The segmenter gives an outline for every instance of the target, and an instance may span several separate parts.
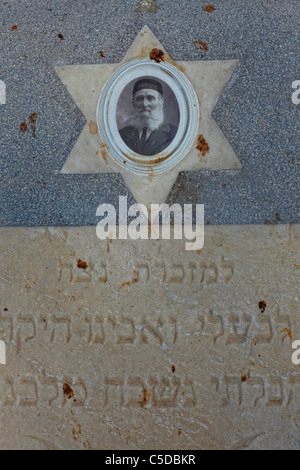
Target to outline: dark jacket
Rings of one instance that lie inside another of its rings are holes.
[[[177,132],[177,127],[169,123],[164,123],[159,127],[152,132],[142,147],[139,136],[139,132],[137,128],[132,126],[128,126],[124,128],[119,131],[122,138],[126,145],[133,151],[141,155],[150,156],[156,155],[166,149],[170,144],[174,138]]]

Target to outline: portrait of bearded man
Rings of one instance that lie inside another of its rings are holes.
[[[154,79],[146,77],[137,81],[133,87],[133,92],[132,101],[134,110],[134,114],[130,117],[125,127],[119,130],[120,135],[125,143],[130,149],[138,154],[146,156],[152,156],[160,153],[170,145],[176,134],[178,127],[166,121],[164,114],[164,105],[163,88],[160,82]]]

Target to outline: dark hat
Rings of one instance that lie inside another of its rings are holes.
[[[149,78],[146,77],[146,78],[141,79],[134,84],[133,91],[133,95],[138,91],[142,90],[143,89],[153,89],[157,91],[162,95],[163,95],[163,89],[161,84],[157,81],[153,79]]]

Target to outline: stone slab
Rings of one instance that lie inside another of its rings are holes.
[[[67,1],[62,2],[9,0],[0,4],[1,28],[1,78],[7,86],[6,104],[0,106],[0,131],[1,153],[0,165],[1,183],[0,193],[1,201],[0,226],[92,225],[96,223],[95,209],[102,202],[110,202],[117,207],[119,195],[131,195],[130,205],[134,199],[127,184],[119,174],[68,175],[60,173],[84,127],[89,124],[56,73],[54,68],[69,65],[107,65],[120,62],[141,29],[146,24],[175,61],[203,62],[208,68],[210,61],[240,61],[214,109],[212,115],[241,163],[241,171],[183,171],[178,177],[168,196],[168,203],[204,203],[208,220],[212,224],[263,224],[267,221],[277,223],[277,213],[281,223],[299,223],[299,187],[300,107],[292,103],[292,83],[299,78],[299,13],[297,0],[212,1],[215,10],[210,13],[204,9],[208,2],[200,0],[163,0],[155,2],[160,8],[143,9],[137,0],[112,0],[106,3],[98,0]],[[29,117],[37,114],[34,134]],[[28,128],[27,132],[20,132],[20,125],[26,121]],[[199,49],[197,41],[205,43],[208,50]]]
[[[291,342],[300,338],[299,303],[299,241],[300,225],[247,226],[207,226],[205,233],[205,244],[201,252],[186,252],[183,241],[99,241],[92,227],[68,228],[2,228],[0,232],[0,331],[7,348],[7,364],[0,367],[0,449],[192,449],[296,449],[300,447],[300,402],[299,397],[300,369],[291,362]]]

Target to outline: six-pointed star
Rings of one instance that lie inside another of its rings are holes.
[[[232,74],[238,62],[237,60],[203,61],[184,61],[174,62],[147,26],[144,26],[130,47],[121,63],[97,65],[70,65],[55,68],[57,73],[86,118],[87,123],[78,139],[61,171],[63,173],[83,173],[88,174],[117,172],[121,174],[137,202],[146,205],[165,202],[168,195],[179,173],[185,171],[240,169],[241,165],[229,143],[211,115],[214,108],[225,86]],[[204,156],[197,149],[197,136],[190,151],[176,166],[164,173],[156,175],[140,176],[120,167],[107,153],[106,149],[101,141],[96,122],[96,114],[98,101],[103,87],[116,69],[132,60],[143,57],[148,57],[153,48],[157,48],[164,52],[164,60],[180,68],[185,74],[191,83],[198,97],[200,108],[200,116],[198,136],[202,134],[209,146],[209,150]]]

